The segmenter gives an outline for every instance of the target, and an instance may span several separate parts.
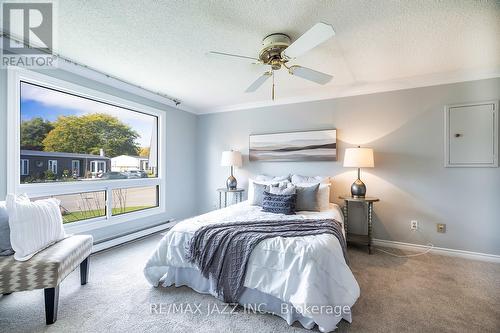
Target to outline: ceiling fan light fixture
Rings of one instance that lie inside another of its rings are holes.
[[[291,40],[289,36],[281,33],[277,33],[266,36],[263,40],[262,43],[262,48],[259,54],[259,59],[262,63],[267,64],[272,66],[274,70],[280,69],[283,62],[281,55],[284,50],[291,44]]]
[[[331,75],[313,70],[302,66],[295,65],[288,67],[287,63],[291,60],[305,53],[311,49],[321,44],[335,35],[335,33],[332,26],[323,22],[319,22],[292,43],[291,38],[287,35],[283,33],[274,33],[267,36],[262,40],[262,47],[259,53],[258,59],[242,55],[212,51],[207,54],[211,55],[220,56],[233,59],[244,60],[255,65],[268,66],[268,70],[255,80],[245,91],[247,93],[254,92],[265,83],[267,79],[272,76],[272,100],[275,100],[275,94],[274,71],[279,70],[283,67],[287,69],[290,74],[323,85],[329,82],[333,78]]]

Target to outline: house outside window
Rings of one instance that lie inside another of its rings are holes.
[[[8,70],[8,157],[8,191],[14,193],[26,193],[32,199],[55,197],[60,200],[64,223],[69,232],[81,232],[102,226],[138,220],[148,221],[151,216],[165,213],[165,169],[164,156],[165,112],[159,110],[41,74],[16,68]],[[155,168],[146,174],[127,168],[117,171],[112,170],[111,160],[117,156],[136,158],[148,151],[149,157],[140,157]],[[42,133],[35,137],[23,137],[22,133]]]

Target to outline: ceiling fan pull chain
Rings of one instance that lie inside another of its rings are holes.
[[[272,86],[272,99],[274,102],[275,98],[275,89],[274,74],[274,69],[272,72],[272,81],[273,79]]]

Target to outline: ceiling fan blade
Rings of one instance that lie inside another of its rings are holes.
[[[331,25],[321,22],[319,22],[312,27],[289,46],[282,52],[282,56],[288,59],[292,59],[297,57],[303,54],[324,42],[335,35],[335,31]]]
[[[323,85],[329,82],[330,82],[333,77],[331,75],[317,71],[304,67],[296,65],[289,67],[289,73],[295,76],[297,76],[316,83]]]
[[[255,92],[266,80],[272,76],[272,73],[270,72],[265,72],[265,73],[252,83],[245,91],[247,93],[251,92]]]
[[[235,60],[239,59],[240,60],[247,60],[248,62],[253,61],[259,62],[260,60],[256,58],[252,57],[244,56],[240,55],[232,54],[221,52],[213,51],[209,51],[207,54],[207,56],[215,56],[230,57],[234,59]]]

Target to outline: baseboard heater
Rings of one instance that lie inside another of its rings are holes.
[[[96,253],[118,246],[142,239],[156,233],[170,229],[173,225],[174,220],[169,220],[168,222],[164,222],[160,224],[148,227],[131,232],[122,234],[117,236],[106,238],[98,241],[94,243],[92,253]]]

